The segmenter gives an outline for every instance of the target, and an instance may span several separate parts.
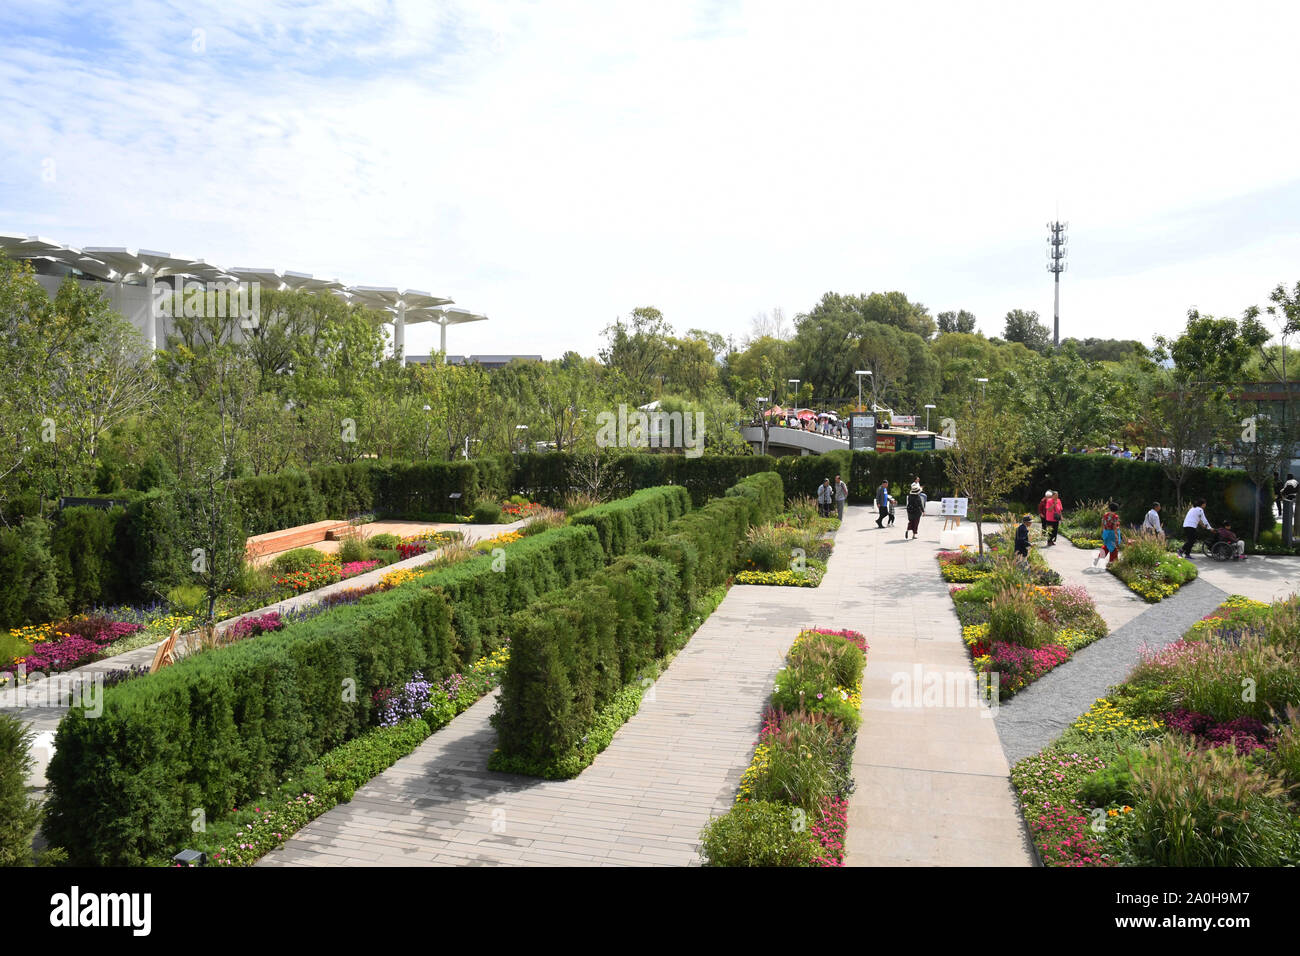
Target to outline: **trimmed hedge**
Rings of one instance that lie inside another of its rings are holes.
[[[99,603],[110,603],[124,592],[121,584],[122,570],[114,559],[119,525],[126,513],[124,508],[69,507],[60,511],[50,542],[60,594],[70,608],[80,608]]]
[[[596,530],[607,558],[612,559],[624,554],[665,530],[670,522],[690,510],[691,504],[689,493],[681,486],[662,486],[637,491],[628,497],[594,507],[575,515],[572,520],[574,524],[589,525]]]
[[[752,501],[755,509],[749,523],[768,522],[774,520],[784,509],[785,502],[782,477],[776,472],[764,472],[749,476],[726,490],[725,497],[743,497]]]
[[[1036,503],[1047,488],[1060,491],[1068,515],[1070,508],[1084,501],[1110,499],[1120,505],[1119,514],[1126,524],[1140,524],[1153,501],[1161,500],[1170,523],[1180,526],[1183,515],[1179,513],[1173,523],[1176,501],[1175,488],[1159,463],[1092,454],[1060,456],[1036,467],[1028,484],[1019,494],[1025,502]],[[1257,491],[1244,471],[1199,467],[1190,469],[1181,491],[1184,508],[1199,497],[1207,498],[1207,510],[1216,525],[1226,519],[1243,538],[1254,533],[1253,501],[1259,503],[1261,532],[1271,529],[1276,522],[1271,505],[1273,492],[1270,481]]]
[[[608,568],[511,617],[509,627],[511,651],[494,720],[500,743],[489,764],[491,769],[554,778],[575,777],[608,743],[618,727],[635,712],[644,680],[671,646],[671,637],[687,621],[704,589],[720,583],[734,566],[737,550],[750,524],[777,515],[785,502],[779,474],[768,472],[747,477],[720,497],[672,522],[662,536],[645,543],[642,554],[626,556]]]
[[[608,466],[608,490],[622,497],[645,487],[665,485],[680,485],[688,490],[696,507],[725,494],[726,489],[748,475],[777,469],[777,459],[767,456],[740,455],[736,456],[704,455],[695,459],[676,454],[629,453],[610,458]],[[550,452],[520,456],[511,476],[511,492],[527,495],[533,500],[554,506],[560,506],[568,494],[582,488],[583,465],[590,457],[571,453]]]
[[[780,457],[776,461],[776,471],[781,476],[786,494],[789,499],[804,497],[815,497],[824,477],[833,481],[837,473],[850,488],[850,498],[853,492],[852,454],[847,448],[818,455]]]
[[[491,556],[466,561],[259,638],[185,659],[157,674],[105,689],[102,716],[90,720],[79,710],[70,711],[60,724],[50,769],[47,834],[54,844],[68,847],[72,863],[138,864],[183,838],[196,807],[214,817],[273,787],[370,725],[373,691],[403,683],[418,669],[432,680],[447,676],[498,646],[501,619],[535,600],[539,594],[563,587],[601,567],[604,556],[593,528],[565,526],[512,544],[501,570],[494,570]]]

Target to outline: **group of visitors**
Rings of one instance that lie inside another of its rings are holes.
[[[904,538],[915,540],[919,535],[919,524],[928,500],[919,481],[919,476],[916,476],[910,485],[905,504],[908,521]],[[883,528],[886,521],[891,528],[894,524],[897,498],[890,493],[889,483],[886,479],[878,488],[876,494],[876,503],[879,514],[876,527]]]
[[[846,484],[842,481],[841,476],[836,474],[833,486],[829,478],[825,478],[822,484],[818,489],[817,497],[820,515],[824,517],[829,517],[833,507],[838,518],[842,520],[848,492]]]
[[[1273,483],[1275,495],[1274,504],[1279,519],[1283,516],[1283,503],[1288,501],[1295,505],[1297,494],[1300,489],[1300,483],[1293,474],[1288,474],[1285,483],[1281,482],[1279,473],[1273,472]]]

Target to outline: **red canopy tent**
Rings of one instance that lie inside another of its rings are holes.
[[[778,405],[766,410],[764,413],[765,417],[771,417],[775,416],[784,417],[789,413]]]
[[[797,412],[797,417],[801,420],[806,421],[816,418],[816,413],[810,409],[802,409]]]

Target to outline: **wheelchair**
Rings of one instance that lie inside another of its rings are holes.
[[[1191,553],[1204,555],[1218,561],[1228,561],[1237,555],[1237,548],[1235,543],[1220,540],[1210,532],[1205,532],[1199,537],[1197,543],[1191,548]]]

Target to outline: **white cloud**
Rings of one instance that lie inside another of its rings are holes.
[[[1043,266],[1044,222],[1059,212],[1072,222],[1071,268],[1061,284],[1066,333],[1139,337],[1176,330],[1190,304],[1235,315],[1279,281],[1295,281],[1295,232],[1271,231],[1268,243],[1215,242],[1215,225],[1245,196],[1291,183],[1300,132],[1285,119],[1296,76],[1290,47],[1300,16],[1287,5],[1144,4],[1103,3],[1068,11],[1030,3],[989,5],[377,3],[305,5],[240,1],[217,4],[139,3],[110,19],[89,3],[40,7],[36,25],[0,24],[0,230],[42,232],[72,244],[127,244],[182,252],[227,265],[271,265],[364,283],[428,289],[493,316],[491,322],[451,331],[452,352],[596,350],[601,326],[639,304],[657,304],[680,330],[697,325],[742,335],[753,312],[780,304],[790,314],[809,308],[823,293],[899,289],[935,309],[970,307],[992,333],[1008,308],[1032,308],[1050,318],[1052,284]],[[1194,210],[1207,210],[1192,248],[1179,246]],[[424,328],[409,336],[413,352],[437,342]],[[56,182],[41,182],[42,161],[55,159]],[[1150,254],[1167,244],[1178,262]],[[1115,268],[1132,247],[1133,269]]]

